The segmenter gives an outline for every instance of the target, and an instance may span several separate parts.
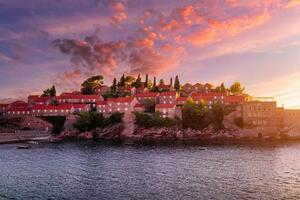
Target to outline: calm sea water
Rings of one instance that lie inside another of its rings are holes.
[[[209,146],[207,151],[202,151],[196,146],[118,146],[90,142],[82,143],[48,144],[26,150],[18,150],[15,145],[0,145],[0,199],[173,199],[295,199],[300,199],[300,144],[280,144]]]

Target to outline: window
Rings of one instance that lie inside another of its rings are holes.
[[[126,106],[125,111],[128,111],[128,108]]]
[[[56,112],[57,112],[57,109],[53,110]]]
[[[217,99],[216,95],[215,97],[214,95],[214,99]]]
[[[109,109],[110,113],[112,110],[113,109]]]
[[[166,99],[166,96],[163,96],[164,99]]]
[[[120,103],[117,103],[117,105],[120,105]]]
[[[32,111],[35,112],[35,110]]]
[[[221,96],[221,99],[224,99],[224,96]]]
[[[166,113],[166,109],[163,109],[163,113],[165,114]]]
[[[118,111],[120,111],[120,108],[117,108]]]
[[[164,104],[166,104],[166,101],[163,101]]]
[[[169,97],[172,98],[172,96]]]
[[[50,112],[52,112],[52,109],[50,109]]]
[[[125,105],[127,106],[128,104],[126,101]]]

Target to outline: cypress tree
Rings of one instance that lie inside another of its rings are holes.
[[[144,86],[145,85],[146,88],[148,85],[148,74],[146,74],[145,82]]]
[[[114,94],[116,92],[117,86],[117,81],[115,77],[113,80],[113,82],[111,88],[111,90]]]
[[[154,75],[153,86],[154,87],[156,87],[156,77]]]
[[[177,91],[181,90],[180,89],[180,82],[177,74],[175,78],[174,89]]]

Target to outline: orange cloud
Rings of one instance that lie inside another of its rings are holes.
[[[235,17],[225,21],[209,20],[207,27],[203,29],[197,30],[191,34],[187,37],[187,41],[194,45],[201,46],[202,46],[216,42],[217,42],[227,37],[232,37],[237,35],[244,31],[260,25],[262,24],[271,18],[269,14],[270,13],[265,12],[256,16],[249,16]]]
[[[111,16],[110,20],[112,24],[118,24],[122,22],[127,19],[128,16],[127,16],[125,5],[123,2],[111,2],[111,9],[113,10],[114,14],[115,15]]]

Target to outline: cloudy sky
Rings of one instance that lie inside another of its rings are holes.
[[[181,82],[209,82],[216,84],[223,82],[228,86],[235,81],[240,81],[246,88],[248,93],[254,96],[274,96],[278,101],[279,105],[283,104],[287,107],[300,108],[300,1],[295,0],[163,0],[5,0],[0,0],[0,99],[5,100],[22,98],[30,93],[39,94],[44,89],[55,83],[59,91],[78,89],[80,82],[89,75],[102,73],[105,77],[105,82],[109,84],[114,76],[119,77],[122,73],[133,74],[146,74],[155,75],[169,80],[170,76],[179,75]]]

